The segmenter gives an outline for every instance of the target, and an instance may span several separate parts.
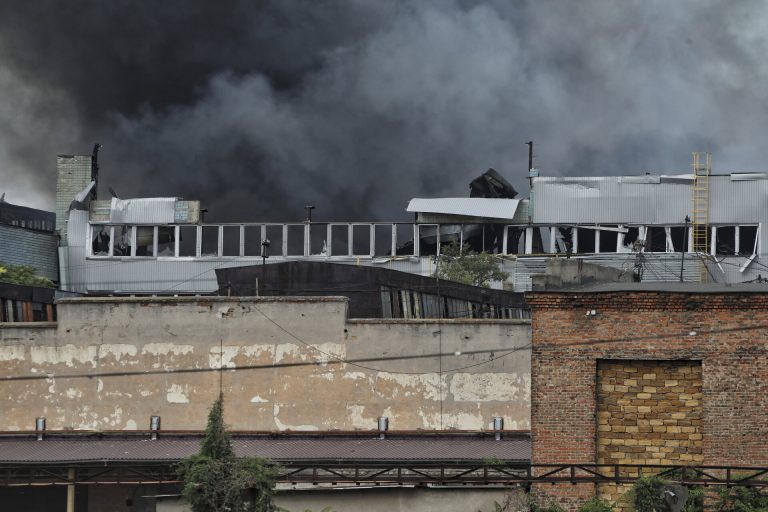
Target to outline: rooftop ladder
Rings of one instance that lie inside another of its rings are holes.
[[[692,200],[693,204],[692,219],[692,237],[693,252],[706,254],[709,250],[709,180],[711,173],[711,164],[712,160],[711,153],[707,152],[692,152],[692,168],[694,177],[693,186],[693,195]],[[702,281],[706,280],[705,271],[702,275]]]

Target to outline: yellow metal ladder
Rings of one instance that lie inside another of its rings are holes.
[[[707,254],[709,250],[709,178],[711,174],[711,168],[712,160],[711,153],[707,152],[692,152],[692,168],[694,177],[693,186],[693,198],[692,196],[693,207],[691,220],[692,224],[692,252]],[[702,273],[702,282],[706,279]]]

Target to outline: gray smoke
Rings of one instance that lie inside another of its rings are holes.
[[[536,141],[536,164],[544,175],[597,175],[688,171],[691,151],[712,150],[716,172],[763,170],[762,134],[768,132],[768,89],[761,85],[768,79],[768,5],[762,2],[731,2],[711,0],[617,2],[409,0],[393,3],[372,0],[227,2],[217,9],[212,2],[109,2],[4,1],[0,13],[0,190],[9,190],[8,200],[52,208],[55,154],[89,152],[93,142],[102,142],[102,191],[110,184],[124,197],[172,195],[201,199],[215,220],[293,220],[303,218],[302,205],[315,204],[318,219],[402,219],[410,196],[467,195],[468,181],[488,167],[497,168],[521,191],[526,191],[527,139]]]

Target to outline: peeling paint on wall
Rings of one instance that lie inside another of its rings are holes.
[[[450,390],[455,401],[483,402],[496,401],[509,401],[526,399],[530,386],[529,377],[520,376],[514,373],[503,374],[491,373],[472,374],[468,373],[457,373],[452,376]]]
[[[446,374],[438,377],[437,373],[417,375],[389,373],[380,373],[376,375],[376,391],[381,396],[390,396],[395,399],[402,398],[406,398],[418,396],[430,400],[438,400],[446,398]]]
[[[61,346],[37,346],[30,347],[30,354],[32,362],[39,365],[50,364],[64,364],[69,367],[74,367],[76,362],[81,363],[89,363],[95,368],[98,351],[98,346],[94,345],[80,346],[76,346],[72,344],[68,344]]]
[[[166,393],[166,398],[169,403],[182,404],[189,403],[189,400],[187,396],[185,387],[177,384],[172,384],[168,389]]]
[[[183,355],[191,353],[195,350],[192,345],[181,345],[170,343],[148,343],[143,346],[141,353],[155,356],[166,355]]]
[[[25,347],[21,345],[13,346],[0,347],[0,362],[4,362],[16,360],[21,361],[25,360]]]

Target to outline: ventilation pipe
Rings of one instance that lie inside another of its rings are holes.
[[[378,429],[380,433],[379,438],[381,439],[385,439],[385,432],[388,431],[389,424],[388,417],[383,416],[378,418]]]
[[[504,426],[504,422],[503,417],[493,417],[493,429],[495,433],[495,440],[499,441],[502,437],[501,431],[503,430]]]
[[[46,429],[46,417],[37,417],[35,420],[35,429],[37,433],[37,440],[42,441],[44,437],[44,432]]]
[[[153,415],[150,419],[151,440],[157,440],[158,436],[158,431],[160,430],[161,418],[159,415]]]

